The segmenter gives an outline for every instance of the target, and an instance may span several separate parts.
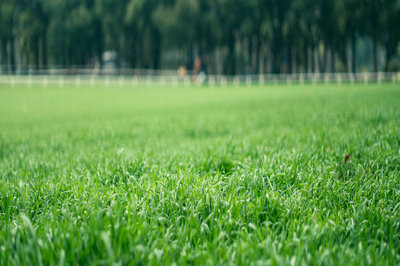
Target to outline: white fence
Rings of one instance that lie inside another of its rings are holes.
[[[197,76],[188,75],[183,77],[175,74],[163,74],[151,73],[143,75],[97,75],[93,74],[89,75],[9,75],[0,75],[0,85],[13,87],[18,86],[40,86],[45,87],[50,86],[69,87],[73,86],[77,87],[86,86],[92,87],[101,86],[109,87],[122,86],[167,86],[165,87],[176,86],[203,85],[208,86],[238,86],[291,84],[344,84],[363,83],[363,84],[388,82],[395,83],[400,82],[400,73],[389,73],[380,72],[376,73],[330,73],[304,74],[300,73],[296,74],[276,74],[228,76],[222,75],[201,75]]]

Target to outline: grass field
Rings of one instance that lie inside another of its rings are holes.
[[[312,265],[323,264],[400,264],[400,87],[394,84],[377,85],[311,86],[281,86],[261,88],[92,88],[0,88],[0,265],[39,265],[136,264],[143,265],[174,264],[272,264]]]

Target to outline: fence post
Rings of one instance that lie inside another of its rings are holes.
[[[209,84],[211,87],[215,87],[215,76],[211,76],[209,79]]]
[[[31,76],[30,74],[27,79],[27,85],[30,89],[32,84]]]
[[[303,85],[304,87],[304,75],[302,72],[299,77],[299,81],[302,87]]]
[[[246,80],[246,85],[247,87],[250,86],[252,82],[251,83],[251,79],[249,75],[247,75]]]
[[[381,85],[381,72],[378,72],[377,74],[378,78],[377,76],[378,81],[378,85]]]
[[[259,85],[260,85],[264,86],[265,84],[265,78],[263,74],[260,75],[258,81],[259,79]]]
[[[43,85],[46,89],[47,88],[48,82],[47,76],[43,76]]]
[[[76,87],[80,87],[80,76],[78,75],[76,76],[75,77],[75,83]]]
[[[105,84],[108,89],[110,86],[110,77],[108,74],[105,79]]]
[[[137,85],[138,81],[137,82],[137,78],[138,77],[134,76],[132,78],[132,85],[135,86]]]
[[[95,80],[96,76],[94,75],[92,75],[90,80],[91,88],[93,88],[95,84]]]
[[[164,87],[164,77],[162,76],[158,76],[158,83],[160,87]]]
[[[184,82],[185,86],[190,86],[190,78],[188,77],[184,77]]]
[[[325,83],[327,86],[330,82],[331,78],[331,73],[325,73]]]
[[[15,77],[14,76],[10,79],[11,87],[14,88],[15,84]]]
[[[151,78],[149,74],[147,74],[145,82],[146,86],[146,87],[150,87],[151,85]]]
[[[234,84],[237,88],[240,84],[240,79],[237,75],[234,79]]]
[[[226,77],[222,76],[224,77],[221,77],[221,83],[225,88],[227,85],[227,81]]]
[[[59,83],[59,87],[61,88],[64,87],[64,82],[63,77],[60,76],[59,78],[59,82],[57,83]]]

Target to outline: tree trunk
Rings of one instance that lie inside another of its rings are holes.
[[[48,65],[47,58],[47,42],[46,33],[44,33],[42,39],[42,64],[44,68],[47,68],[47,63]]]
[[[261,58],[261,38],[257,36],[256,39],[256,55],[255,70],[256,74],[260,74],[260,70]]]
[[[386,71],[390,71],[393,69],[389,69],[389,65],[391,60],[396,54],[398,43],[398,41],[394,38],[396,38],[395,36],[391,36],[391,34],[389,33],[385,42],[385,48],[386,52],[385,59],[385,67]]]
[[[324,51],[322,56],[320,50],[320,49],[317,48],[317,55],[318,65],[319,71],[320,73],[324,73],[325,72],[324,63],[323,61],[325,56],[325,51]]]
[[[307,43],[305,46],[304,44],[304,73],[308,73],[310,72],[309,65],[309,48]]]
[[[153,54],[152,67],[155,69],[159,69],[160,65],[161,53],[161,37],[159,32],[155,29],[153,30],[152,46],[152,56]]]
[[[311,73],[316,73],[315,58],[315,49],[313,45],[311,48]]]
[[[248,51],[247,60],[248,58],[247,66],[245,68],[246,72],[250,72],[253,67],[253,41],[252,37],[249,37],[247,40]],[[249,74],[251,73],[247,73]]]
[[[331,53],[331,72],[334,73],[336,72],[336,57],[335,59],[336,55],[335,51],[332,47],[330,51]]]
[[[7,64],[7,60],[6,56],[7,56],[6,46],[6,42],[3,38],[0,43],[0,63],[2,66],[2,71],[4,74],[5,68],[5,67]]]
[[[377,55],[377,41],[375,37],[373,39],[373,68],[374,72],[378,72],[378,64],[377,60],[378,62]]]
[[[292,48],[289,44],[288,51],[288,57],[287,61],[288,59],[287,66],[287,73],[291,74],[292,72],[292,61],[293,59]]]
[[[323,61],[322,65],[323,73],[329,72],[328,71],[328,50],[326,45],[324,45],[323,57]]]
[[[192,42],[190,42],[188,47],[187,50],[187,64],[189,69],[193,69],[194,63],[194,58],[193,54],[194,54],[193,46],[194,46]]]
[[[296,49],[293,49],[292,52],[292,62],[291,73],[297,73],[297,56]]]
[[[230,75],[234,75],[236,71],[235,58],[235,39],[232,35],[234,34],[232,33],[228,41],[228,50],[227,69],[227,74]]]
[[[10,67],[9,65],[9,71],[10,73],[14,73],[15,69],[15,55],[14,38],[12,37],[9,44],[10,44],[10,52],[9,56],[10,56],[9,63]]]
[[[34,62],[35,66],[34,66],[36,70],[39,69],[40,59],[40,45],[41,47],[40,42],[38,39],[35,43],[35,48],[33,52],[34,54]]]
[[[355,73],[356,73],[357,69],[356,54],[356,35],[354,32],[352,35],[351,45],[352,63],[352,72]]]

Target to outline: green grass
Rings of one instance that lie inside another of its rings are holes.
[[[325,264],[400,264],[400,88],[394,84],[377,85],[311,86],[283,86],[260,88],[99,88],[0,88],[0,265],[39,265],[136,264],[143,265],[174,264],[272,264],[316,265]],[[346,154],[351,154],[348,163],[344,162]]]

